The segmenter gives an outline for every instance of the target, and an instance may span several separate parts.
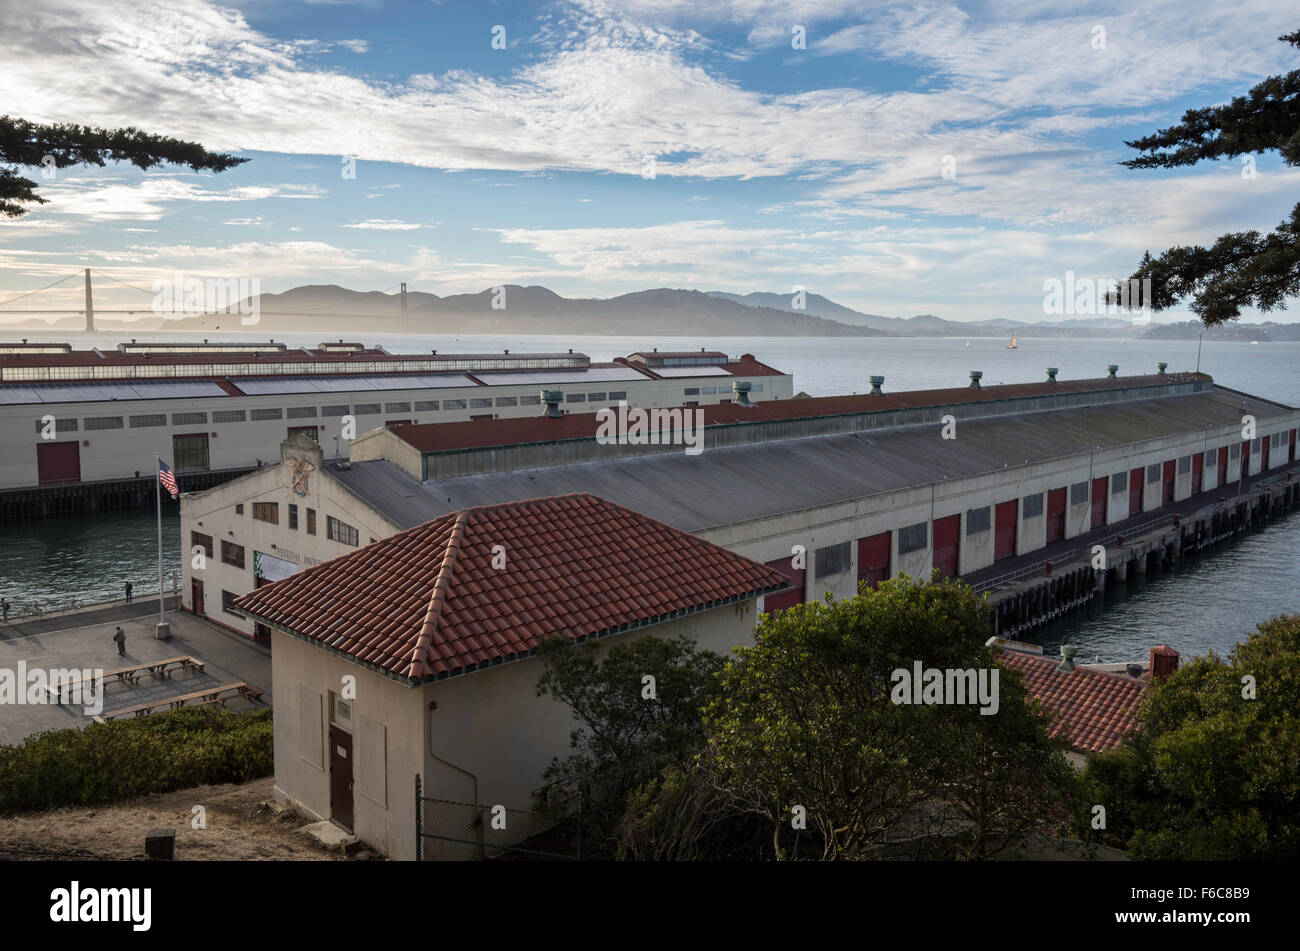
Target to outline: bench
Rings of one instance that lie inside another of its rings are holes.
[[[162,679],[177,670],[191,669],[200,674],[205,670],[205,663],[189,655],[183,655],[156,661],[104,671],[102,677],[106,681],[112,677],[128,686],[134,686],[141,674],[147,673],[157,678]],[[80,676],[65,680],[56,684],[49,684],[46,688],[57,704],[62,705],[64,692],[94,678]]]
[[[93,716],[93,720],[98,723],[103,723],[116,718],[128,716],[145,716],[162,709],[174,710],[186,706],[216,704],[224,706],[227,701],[238,696],[253,700],[261,700],[262,690],[242,682],[236,682],[209,687],[183,695],[164,698],[139,704],[114,711]]]

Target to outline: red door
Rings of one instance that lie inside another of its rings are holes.
[[[1064,537],[1067,488],[1060,488],[1048,491],[1047,500],[1046,542],[1050,543]]]
[[[1228,465],[1228,447],[1223,447],[1217,450],[1217,487],[1222,488],[1227,481]]]
[[[1289,441],[1288,462],[1294,462],[1296,453],[1296,444],[1297,430],[1294,429],[1289,432]]]
[[[204,586],[202,581],[198,579],[192,579],[192,613],[198,616],[205,616],[204,593]]]
[[[1129,513],[1130,517],[1143,511],[1144,476],[1144,470],[1141,466],[1130,471],[1129,488]]]
[[[1262,458],[1261,471],[1265,471],[1269,468],[1270,460],[1270,452],[1271,436],[1261,436],[1262,446]]]
[[[1198,494],[1203,491],[1203,477],[1204,453],[1195,453],[1192,458],[1192,484],[1191,491],[1193,495]]]
[[[1176,460],[1165,461],[1163,468],[1162,493],[1162,505],[1169,505],[1174,501],[1176,472]]]
[[[763,611],[769,613],[776,610],[788,608],[804,602],[806,568],[793,568],[794,556],[766,563],[767,566],[773,568],[786,576],[794,586],[791,590],[765,595]],[[802,563],[806,564],[806,554],[804,554]]]
[[[1109,490],[1109,477],[1103,476],[1092,481],[1091,490],[1091,528],[1096,529],[1106,524],[1106,509]]]
[[[889,531],[858,540],[858,580],[860,584],[864,582],[872,586],[890,577],[891,534]]]
[[[1013,500],[997,504],[995,508],[995,561],[1007,557],[1016,555],[1016,535],[1018,515],[1018,500]]]
[[[352,735],[331,723],[330,728],[330,819],[335,823],[351,833],[353,827],[353,778],[352,755]]]
[[[1241,443],[1241,468],[1240,475],[1243,480],[1249,476],[1250,456],[1251,444],[1248,440]]]
[[[959,572],[960,514],[934,520],[934,536],[933,567],[939,569],[943,577],[955,577]]]
[[[38,480],[40,485],[80,482],[79,445],[78,440],[60,442],[46,441],[37,444]]]

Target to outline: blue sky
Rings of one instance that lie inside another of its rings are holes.
[[[1175,122],[1186,108],[1224,101],[1268,75],[1295,68],[1297,56],[1275,37],[1300,27],[1293,2],[1093,4],[722,0],[583,0],[539,3],[391,2],[41,0],[0,33],[0,111],[36,120],[139,127],[249,156],[250,163],[219,175],[178,170],[69,169],[40,184],[50,203],[0,227],[0,299],[88,266],[140,287],[177,270],[200,277],[257,278],[266,292],[317,282],[375,291],[406,280],[411,289],[456,294],[504,283],[541,283],[567,296],[605,296],[658,286],[787,293],[797,285],[865,311],[892,316],[932,313],[954,319],[1043,319],[1044,280],[1125,278],[1144,250],[1211,241],[1226,230],[1272,229],[1300,196],[1300,171],[1264,155],[1249,178],[1235,161],[1170,172],[1132,172],[1116,164],[1131,154],[1123,141]],[[140,303],[140,295],[110,284],[96,291],[101,308]],[[42,306],[77,296],[71,283],[41,295]],[[505,49],[493,48],[497,26],[505,28]]]

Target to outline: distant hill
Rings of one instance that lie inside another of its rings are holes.
[[[807,314],[762,307],[750,307],[692,290],[659,288],[608,298],[565,298],[542,286],[505,285],[475,293],[441,297],[427,293],[409,293],[406,313],[401,312],[400,295],[358,292],[331,285],[312,285],[260,296],[259,332],[439,333],[557,334],[771,336],[882,336],[880,331]],[[169,320],[168,329],[192,331],[239,329],[238,314]]]
[[[1256,324],[1245,324],[1230,322],[1206,328],[1199,320],[1153,326],[1142,336],[1146,339],[1169,340],[1197,340],[1203,331],[1205,339],[1245,342],[1256,341],[1261,343],[1271,342],[1300,341],[1300,323],[1285,324],[1269,321]]]

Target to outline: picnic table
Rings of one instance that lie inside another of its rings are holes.
[[[107,713],[103,713],[92,717],[95,722],[102,723],[123,716],[145,716],[164,708],[173,710],[184,706],[193,705],[219,704],[224,706],[227,701],[237,696],[260,701],[263,691],[244,682],[235,682],[210,687],[177,696],[150,701]]]
[[[106,681],[111,678],[130,686],[135,686],[141,674],[148,674],[160,679],[168,676],[175,671],[189,669],[201,674],[205,670],[205,663],[187,654],[175,657],[104,671],[101,677]],[[93,679],[93,675],[72,677],[57,683],[47,685],[47,689],[58,705],[62,704],[65,691]]]

